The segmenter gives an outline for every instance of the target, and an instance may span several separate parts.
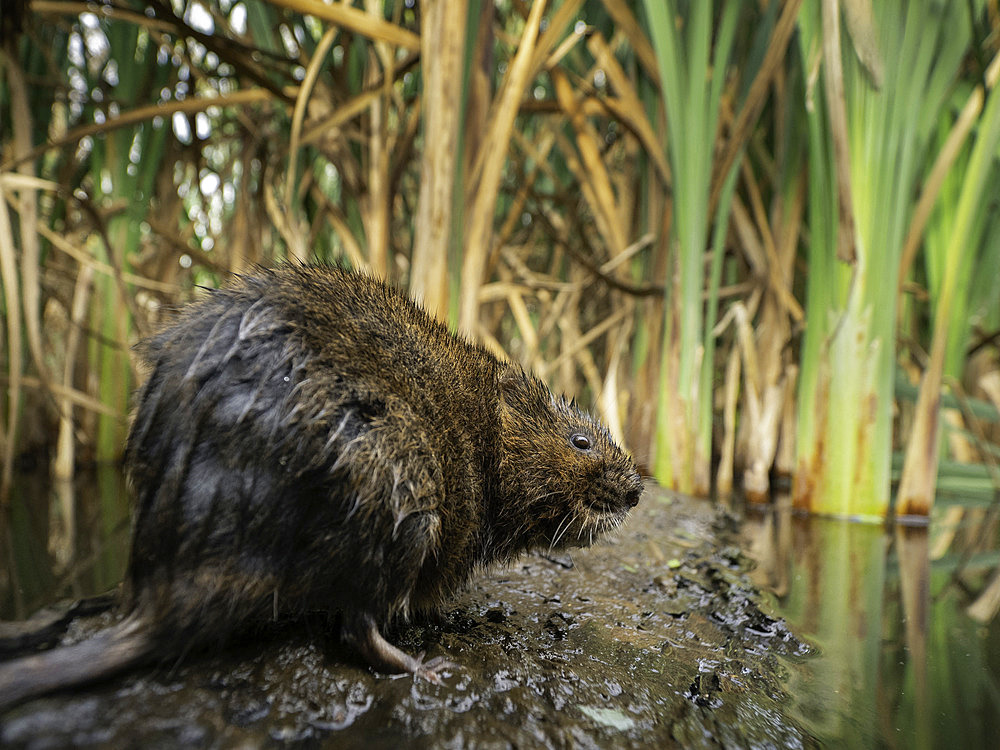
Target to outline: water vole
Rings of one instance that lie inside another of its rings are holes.
[[[140,394],[125,453],[127,473],[137,501],[124,604],[129,615],[119,624],[84,642],[0,665],[0,706],[55,688],[98,678],[143,660],[178,656],[193,646],[214,644],[247,624],[320,610],[340,615],[341,635],[381,671],[414,673],[435,681],[444,662],[409,656],[384,639],[380,630],[394,620],[435,610],[480,567],[509,560],[529,548],[589,545],[597,535],[620,524],[643,490],[635,465],[600,423],[549,391],[540,381],[448,331],[409,299],[380,282],[332,266],[286,266],[243,278],[191,305],[142,348],[151,372]]]

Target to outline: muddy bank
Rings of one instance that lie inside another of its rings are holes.
[[[439,622],[413,625],[391,634],[392,640],[411,653],[444,656],[460,665],[441,685],[373,673],[323,631],[321,622],[303,622],[232,644],[222,653],[189,655],[182,663],[138,670],[81,692],[38,699],[0,716],[0,747],[114,746],[253,747],[278,743],[376,747],[509,747],[691,747],[814,746],[814,741],[794,719],[786,689],[788,669],[812,652],[778,620],[773,619],[746,575],[747,562],[736,545],[736,528],[709,505],[650,489],[619,538],[571,555],[525,557],[511,568],[484,575],[444,613]],[[64,637],[78,640],[111,615],[78,618]]]

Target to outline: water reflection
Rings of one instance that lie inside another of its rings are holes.
[[[996,622],[984,626],[965,614],[970,596],[954,583],[953,566],[930,563],[928,528],[900,526],[889,533],[880,526],[793,515],[786,497],[764,511],[751,511],[744,526],[751,554],[759,563],[753,574],[757,583],[775,593],[780,611],[799,635],[809,637],[822,651],[821,657],[793,666],[789,686],[800,720],[819,738],[831,747],[875,747],[926,748],[933,747],[994,748],[1000,731],[1000,690]]]
[[[16,475],[9,508],[0,521],[0,619],[23,619],[44,606],[62,598],[75,599],[103,592],[117,585],[123,575],[128,553],[129,505],[124,480],[116,466],[101,466],[83,473],[72,480],[52,481],[41,473]]]

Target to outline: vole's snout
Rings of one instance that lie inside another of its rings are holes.
[[[635,507],[638,503],[643,490],[641,483],[629,489],[625,496],[625,505],[630,509]]]
[[[591,507],[599,512],[617,514],[622,514],[637,506],[643,490],[642,481],[638,473],[623,474],[615,472],[606,476],[596,484],[594,494],[590,502]]]

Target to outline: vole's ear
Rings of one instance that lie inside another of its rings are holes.
[[[535,408],[549,400],[550,395],[546,387],[535,377],[525,372],[523,368],[517,364],[509,363],[504,365],[500,373],[498,383],[501,401],[509,407],[519,407],[523,409]]]
[[[498,389],[501,403],[505,405],[510,406],[513,401],[517,400],[517,392],[522,389],[518,385],[523,382],[523,372],[519,366],[511,363],[505,363],[502,367],[498,379]]]
[[[499,377],[498,384],[501,398],[508,403],[514,400],[524,400],[528,394],[530,378],[519,364],[511,363],[505,363],[502,367]]]
[[[523,381],[524,377],[523,369],[518,365],[511,363],[504,363],[501,366],[498,382],[501,392],[507,391],[517,386],[519,382]]]

